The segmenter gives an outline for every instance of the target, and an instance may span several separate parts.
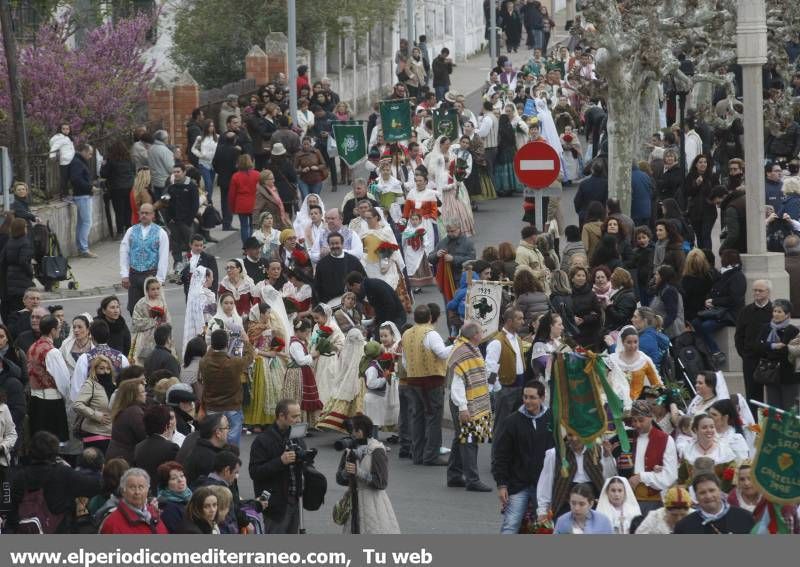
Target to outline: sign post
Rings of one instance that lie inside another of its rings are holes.
[[[542,211],[543,205],[542,197],[561,193],[547,190],[557,179],[561,169],[560,159],[557,152],[547,143],[543,141],[532,141],[518,149],[514,158],[514,168],[517,179],[525,186],[534,190],[535,204],[535,220],[537,229],[543,230],[543,215]],[[529,195],[528,189],[525,195]]]

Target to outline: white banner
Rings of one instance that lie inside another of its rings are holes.
[[[467,296],[465,314],[465,319],[477,322],[483,328],[483,336],[487,338],[497,332],[499,327],[502,293],[503,286],[500,282],[486,281],[475,281],[470,287]]]

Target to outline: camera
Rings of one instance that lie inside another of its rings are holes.
[[[286,450],[295,452],[296,458],[296,462],[303,464],[312,464],[318,452],[317,448],[305,449],[303,448],[293,440],[289,440],[286,447]]]
[[[354,450],[357,446],[357,442],[352,436],[348,435],[336,440],[334,443],[335,450],[339,451],[343,451],[347,449]]]
[[[261,493],[261,494],[259,498],[260,499],[268,502],[271,496],[271,494],[269,491],[265,490]]]

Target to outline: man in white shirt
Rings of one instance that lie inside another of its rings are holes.
[[[522,405],[522,387],[524,383],[524,365],[521,342],[517,334],[524,323],[524,317],[523,312],[511,306],[504,313],[504,325],[487,345],[485,357],[489,383],[495,398],[495,419],[493,433],[493,438],[497,438],[499,424],[509,415]]]
[[[604,442],[604,457],[614,457],[614,474],[627,477],[640,505],[643,514],[661,506],[661,494],[674,484],[678,478],[678,461],[676,448],[673,438],[657,428],[653,427],[652,409],[649,403],[643,400],[635,400],[631,410],[631,421],[635,430],[630,436],[631,452],[623,452],[616,437],[609,441]]]
[[[494,113],[493,105],[491,101],[484,101],[480,119],[478,126],[477,133],[481,138],[484,144],[485,156],[487,163],[487,168],[490,176],[493,175],[495,162],[497,157],[497,152],[499,125],[499,119]]]
[[[685,119],[685,142],[684,142],[687,172],[692,165],[696,157],[702,153],[703,146],[701,137],[695,130],[695,118],[690,116]]]
[[[329,249],[327,245],[327,236],[331,233],[340,233],[344,239],[344,252],[356,257],[361,260],[363,256],[363,246],[359,237],[348,228],[343,226],[342,218],[338,209],[334,208],[325,212],[325,220],[327,228],[322,231],[315,241],[313,246],[309,248],[309,255],[313,264],[316,265],[320,259],[329,253]]]
[[[152,204],[146,203],[140,206],[139,213],[140,223],[127,230],[120,244],[120,274],[123,288],[128,289],[128,310],[131,315],[136,304],[144,295],[144,283],[147,278],[155,276],[162,285],[166,279],[169,262],[169,238],[165,230],[153,223],[155,212]]]
[[[416,305],[414,312],[414,326],[403,334],[403,364],[405,368],[409,394],[411,422],[411,451],[414,464],[422,464],[432,466],[447,466],[448,460],[440,456],[442,434],[441,427],[443,415],[446,366],[446,362],[453,348],[445,346],[441,336],[432,326],[430,310],[427,305]]]
[[[538,481],[536,491],[537,515],[540,520],[546,519],[551,510],[554,519],[569,511],[569,488],[573,485],[579,483],[587,483],[594,486],[595,493],[599,495],[605,480],[614,474],[615,470],[612,458],[599,459],[596,448],[588,449],[576,435],[566,434],[565,441],[569,469],[567,478],[561,475],[562,460],[557,456],[557,446],[546,450],[542,471]]]

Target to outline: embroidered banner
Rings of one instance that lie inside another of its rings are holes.
[[[404,141],[410,139],[412,132],[411,109],[409,99],[401,99],[397,100],[386,100],[380,102],[380,110],[381,124],[384,140],[390,142]]]
[[[475,281],[469,288],[466,301],[465,320],[470,320],[479,324],[483,331],[483,337],[488,338],[498,331],[499,325],[503,285],[499,282],[485,281]]]
[[[752,476],[755,483],[770,501],[788,505],[800,503],[800,421],[796,415],[778,412],[775,408],[765,408],[762,412],[763,420],[761,424],[762,433],[757,442],[757,453],[752,468]]]
[[[334,138],[336,142],[339,157],[346,162],[348,166],[353,167],[362,162],[367,156],[367,144],[365,127],[366,123],[363,121],[345,121],[343,122],[334,122],[332,126]]]

